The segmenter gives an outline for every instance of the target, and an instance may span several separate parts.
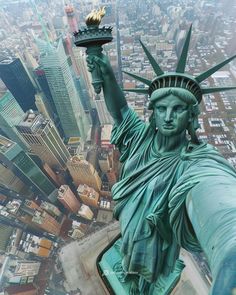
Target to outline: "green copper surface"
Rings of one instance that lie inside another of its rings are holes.
[[[149,86],[151,85],[151,81],[148,80],[140,76],[130,73],[129,73],[125,71],[123,71],[124,73],[143,83]]]
[[[186,64],[188,52],[189,46],[191,35],[192,25],[191,25],[186,38],[185,41],[178,63],[176,70],[177,73],[184,73],[185,71]]]
[[[121,240],[118,240],[106,251],[99,262],[99,266],[103,274],[103,280],[105,279],[107,283],[111,286],[115,294],[120,295],[128,295],[132,294],[132,281],[129,277],[130,273],[129,274],[124,271],[122,265],[122,256],[120,252],[120,248],[122,244]],[[177,260],[173,272],[168,276],[161,275],[158,280],[143,292],[143,294],[150,295],[155,294],[162,295],[166,295],[170,294],[180,280],[181,273],[185,265],[181,260]],[[133,276],[138,275],[137,271],[132,273]]]
[[[236,56],[236,55],[235,55],[230,58],[229,58],[222,62],[216,65],[210,69],[201,74],[195,78],[199,83],[205,80],[210,76],[221,68],[228,63],[233,60]]]
[[[164,73],[158,64],[155,60],[154,58],[146,47],[140,39],[140,43],[150,63],[151,64],[156,75],[157,76],[163,75]]]
[[[111,272],[113,260],[121,258],[115,269],[122,273],[110,281],[116,293],[120,283],[126,295],[129,288],[129,295],[146,294],[150,295],[163,294],[168,294],[168,280],[175,272],[181,246],[189,251],[204,251],[209,261],[213,276],[212,295],[229,295],[236,286],[236,241],[235,237],[236,227],[236,204],[235,200],[236,184],[236,172],[222,156],[211,146],[198,140],[195,131],[198,127],[198,107],[203,91],[198,82],[219,68],[218,64],[202,76],[198,76],[198,80],[184,73],[167,73],[154,79],[149,89],[150,101],[149,108],[153,111],[150,117],[150,121],[145,123],[128,106],[123,93],[118,85],[107,57],[102,54],[98,56],[92,54],[88,56],[88,69],[93,70],[93,65],[99,66],[102,75],[104,96],[108,111],[115,120],[111,141],[120,151],[120,160],[123,164],[119,180],[112,188],[113,199],[117,202],[114,211],[114,216],[120,221],[121,235],[118,252],[104,257],[100,267]],[[187,39],[183,55],[185,61],[189,41]],[[165,278],[163,286],[163,293],[159,290],[161,279]],[[179,68],[183,71],[184,62]],[[130,288],[125,284],[130,281]],[[224,64],[232,60],[228,59]]]
[[[236,89],[236,87],[231,86],[233,87],[228,86],[230,87],[217,87],[203,88],[202,91],[203,94],[207,94],[217,92],[224,91],[228,91]]]

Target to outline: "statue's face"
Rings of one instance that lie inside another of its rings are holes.
[[[161,134],[168,136],[178,135],[182,133],[186,130],[189,123],[189,116],[188,105],[183,101],[174,95],[170,94],[169,96],[157,100],[154,106],[154,114],[156,126]]]

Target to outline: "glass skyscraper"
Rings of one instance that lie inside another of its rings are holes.
[[[17,126],[18,131],[29,145],[32,153],[38,156],[43,162],[48,164],[52,169],[57,170],[65,170],[67,161],[70,155],[66,147],[58,133],[56,128],[51,120],[46,119],[40,114],[36,112],[29,111],[21,122]]]
[[[30,109],[36,110],[35,101],[34,96],[36,92],[34,87],[26,70],[19,58],[10,58],[0,61],[0,77],[6,86],[10,91],[17,101],[23,110],[26,111]]]
[[[66,138],[75,137],[80,137],[84,140],[87,136],[88,131],[90,126],[87,117],[84,112],[70,69],[63,45],[62,40],[60,39],[57,46],[55,47],[41,40],[38,41],[38,46],[41,53],[40,60],[42,67],[45,72],[48,83],[52,96],[55,105],[61,124],[63,130]]]
[[[12,140],[20,145],[23,149],[27,149],[28,147],[27,143],[24,140],[18,132],[15,126],[24,118],[25,114],[20,106],[17,102],[16,100],[10,92],[11,91],[2,90],[4,91],[0,91],[0,128],[4,133],[4,134]]]
[[[42,171],[30,157],[26,152],[24,152],[20,146],[12,141],[0,135],[0,161],[5,167],[13,172],[22,182],[26,184],[35,195],[43,199],[47,199],[50,193],[54,191],[56,187]]]

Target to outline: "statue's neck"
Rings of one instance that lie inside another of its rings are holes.
[[[186,131],[185,133],[185,131],[182,133],[177,135],[169,136],[165,136],[159,132],[157,132],[155,143],[157,152],[160,153],[169,153],[176,152],[176,153],[182,150],[183,147],[187,145]]]

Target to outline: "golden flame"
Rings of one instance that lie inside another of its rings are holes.
[[[101,21],[104,16],[106,12],[105,10],[105,6],[97,10],[92,10],[92,12],[87,15],[86,20],[86,25],[88,26],[92,25],[96,25],[98,26],[101,22]]]

